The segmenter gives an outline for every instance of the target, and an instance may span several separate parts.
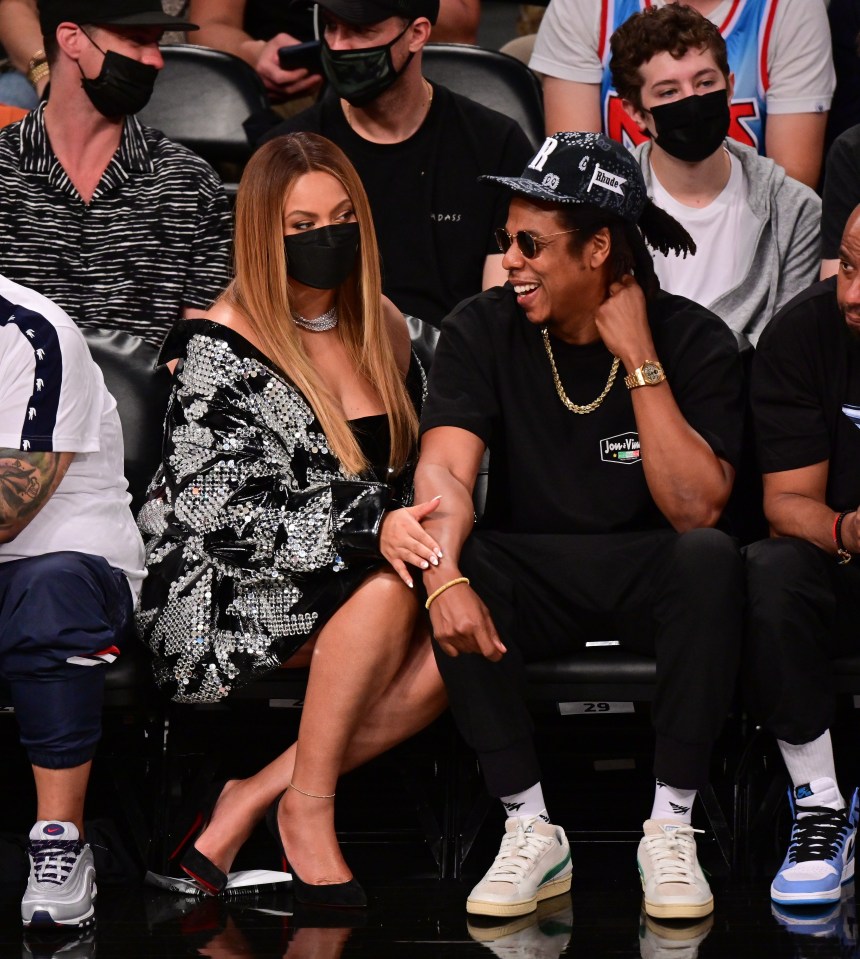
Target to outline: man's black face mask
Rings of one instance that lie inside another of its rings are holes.
[[[406,68],[413,57],[411,52],[400,71],[395,69],[392,56],[392,49],[409,27],[411,23],[388,43],[372,47],[334,51],[323,39],[321,54],[324,73],[335,92],[353,106],[360,107],[370,102],[390,88]]]
[[[726,138],[730,123],[730,111],[727,91],[723,89],[700,95],[692,95],[676,101],[652,107],[649,111],[653,117],[656,130],[655,142],[667,153],[676,158],[688,162],[700,162],[714,153]]]
[[[104,51],[86,34],[90,42],[105,56],[98,76],[92,79],[85,77],[78,63],[82,78],[81,82],[84,90],[96,109],[106,118],[115,118],[135,114],[144,108],[151,98],[158,72],[157,68],[113,51]]]

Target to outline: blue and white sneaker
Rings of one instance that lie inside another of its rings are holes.
[[[855,789],[849,809],[836,810],[820,803],[831,802],[838,797],[838,788],[832,779],[826,778],[798,787],[789,797],[795,817],[787,855],[771,886],[771,899],[777,904],[793,906],[840,902],[842,884],[849,882],[854,876],[854,850],[858,817],[858,793]]]
[[[842,887],[842,896],[840,902],[810,907],[786,907],[775,903],[771,904],[772,914],[776,921],[790,934],[815,938],[839,940],[845,950],[855,950],[857,943],[857,927],[854,882],[850,881]]]

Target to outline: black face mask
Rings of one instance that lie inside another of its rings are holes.
[[[727,90],[719,90],[701,95],[694,95],[669,103],[652,107],[650,111],[656,128],[655,142],[667,153],[680,160],[690,162],[700,162],[715,152],[727,136],[730,123],[730,111]]]
[[[113,51],[104,51],[88,37],[95,47],[105,56],[98,76],[92,79],[86,77],[78,64],[82,77],[82,87],[97,110],[105,117],[114,118],[135,114],[145,107],[150,100],[159,69]]]
[[[407,67],[413,56],[411,52],[400,71],[395,70],[391,52],[393,46],[405,33],[411,24],[407,24],[403,31],[387,44],[360,49],[332,50],[323,38],[321,56],[324,73],[335,92],[353,106],[360,107],[370,102],[390,87]]]
[[[289,235],[284,237],[284,245],[287,262],[287,271],[290,278],[312,288],[326,290],[335,289],[348,277],[354,268],[359,247],[360,231],[357,223],[343,223]]]

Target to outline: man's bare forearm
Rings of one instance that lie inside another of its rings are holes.
[[[433,464],[419,464],[415,478],[415,490],[416,502],[423,502],[441,494],[440,506],[422,522],[426,530],[439,544],[444,554],[438,567],[430,567],[422,576],[429,592],[460,574],[458,563],[463,544],[470,534],[474,525],[474,510],[471,492],[445,467]]]
[[[39,23],[37,6],[35,0],[0,0],[0,36],[3,46],[14,66],[22,73],[26,73],[30,59],[42,48],[43,40]]]
[[[673,397],[668,382],[655,387],[643,387],[633,391],[634,410],[643,454],[643,466],[650,493],[658,507],[675,529],[681,532],[696,528],[713,526],[718,522],[731,491],[734,474],[714,453],[708,444],[685,420]]]
[[[42,508],[58,486],[71,461],[73,454],[45,452],[25,453],[14,449],[2,448],[0,452],[0,542],[7,542],[15,538]]]
[[[835,512],[823,502],[817,501],[805,495],[785,492],[765,498],[765,511],[772,533],[777,536],[789,536],[804,539],[835,555],[836,547],[833,535]],[[848,542],[848,538],[850,524],[844,527],[844,539]]]

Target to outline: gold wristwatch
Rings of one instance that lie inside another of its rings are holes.
[[[663,367],[658,361],[646,360],[643,364],[634,370],[624,378],[624,382],[629,390],[644,386],[654,386],[665,381],[666,377]]]

